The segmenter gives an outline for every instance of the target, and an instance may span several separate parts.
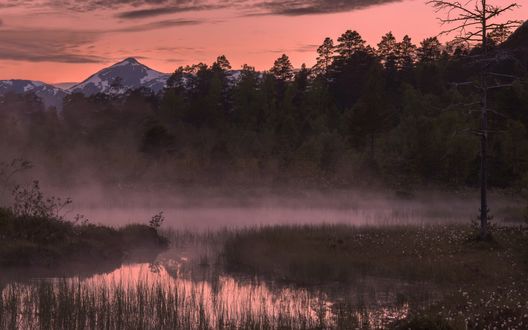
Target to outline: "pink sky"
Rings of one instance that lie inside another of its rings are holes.
[[[309,67],[315,60],[317,47],[327,36],[336,39],[347,29],[357,30],[371,45],[377,44],[383,34],[391,30],[399,40],[408,33],[416,44],[425,37],[436,35],[442,28],[437,20],[438,14],[422,0],[408,0],[384,3],[388,0],[286,0],[282,1],[232,0],[106,0],[107,5],[100,5],[101,1],[89,0],[0,0],[0,79],[32,79],[52,83],[81,81],[96,71],[126,57],[136,57],[143,63],[161,72],[173,72],[178,66],[200,62],[211,63],[218,55],[225,54],[236,69],[246,62],[261,70],[269,69],[275,59],[283,53],[288,54],[296,68],[305,62]],[[287,11],[291,8],[304,8],[306,2],[320,10],[319,14],[293,15]],[[506,18],[527,19],[528,5],[506,15]],[[355,10],[353,4],[383,3]],[[504,0],[495,0],[500,4]]]

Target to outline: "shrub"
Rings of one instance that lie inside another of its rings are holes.
[[[12,192],[13,202],[11,209],[16,216],[23,217],[34,217],[51,218],[59,220],[63,220],[61,213],[64,208],[73,202],[70,198],[63,199],[59,197],[51,196],[53,197],[45,197],[42,191],[41,192],[39,181],[33,181],[32,185],[28,187],[24,187],[17,185]]]
[[[165,219],[163,212],[159,212],[153,216],[149,222],[149,225],[156,230],[160,228],[163,223],[164,223]]]

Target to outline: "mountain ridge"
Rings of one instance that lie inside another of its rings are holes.
[[[20,94],[33,93],[37,96],[40,97],[43,103],[47,108],[54,107],[58,109],[62,109],[62,102],[64,98],[68,93],[68,92],[61,88],[39,81],[19,79],[11,79],[9,80],[0,80],[0,95],[4,95],[8,93]]]
[[[64,98],[69,94],[80,93],[89,96],[99,93],[119,95],[127,92],[127,91],[144,87],[148,88],[155,93],[162,91],[165,86],[167,81],[171,74],[165,73],[152,69],[138,61],[136,58],[128,57],[123,60],[102,69],[93,74],[81,82],[77,83],[71,83],[49,84],[41,81],[22,79],[16,79],[0,80],[0,95],[4,95],[8,93],[20,94],[33,93],[40,98],[46,108],[55,107],[58,111],[62,110]]]
[[[131,89],[143,87],[149,88],[156,93],[162,90],[171,74],[164,73],[154,70],[139,62],[136,58],[129,57],[108,67],[102,69],[92,75],[83,81],[69,88],[68,91],[72,93],[79,92],[88,96],[98,93],[119,94]]]

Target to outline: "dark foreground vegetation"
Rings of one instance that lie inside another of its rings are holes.
[[[487,329],[498,328],[521,329],[528,325],[528,228],[495,228],[492,241],[477,241],[475,228],[460,226],[404,226],[365,228],[356,228],[344,226],[307,226],[302,227],[273,227],[247,230],[237,233],[226,240],[223,257],[228,270],[252,274],[275,280],[304,285],[354,282],[366,277],[388,278],[401,280],[410,283],[422,282],[429,284],[429,290],[439,292],[441,298],[431,304],[413,306],[408,317],[390,326],[405,329]]]
[[[43,267],[47,268],[60,266],[69,267],[78,270],[77,267],[89,267],[108,265],[119,265],[126,257],[130,258],[154,256],[167,246],[166,240],[157,234],[156,229],[146,225],[134,224],[117,229],[101,225],[87,224],[76,224],[59,219],[28,215],[18,216],[7,209],[0,209],[0,267]]]
[[[0,227],[0,266],[3,271],[0,275],[6,275],[10,269],[15,275],[14,268],[49,270],[51,274],[59,275],[69,269],[74,272],[93,271],[100,269],[115,269],[126,259],[131,260],[153,259],[162,250],[168,246],[168,241],[157,232],[164,220],[163,212],[153,216],[148,225],[130,224],[118,229],[107,226],[92,224],[83,216],[78,214],[71,219],[65,217],[68,206],[72,203],[71,199],[45,195],[41,190],[39,182],[35,181],[29,185],[18,185],[14,179],[15,175],[32,167],[31,162],[16,159],[9,163],[0,163],[0,203]],[[11,189],[11,196],[6,196],[5,191]],[[26,272],[19,269],[18,272]]]

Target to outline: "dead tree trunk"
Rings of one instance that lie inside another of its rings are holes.
[[[480,192],[481,196],[480,215],[480,239],[483,240],[489,238],[489,231],[488,224],[489,212],[487,196],[488,180],[488,164],[487,155],[488,133],[488,99],[487,76],[487,65],[484,60],[483,68],[481,74],[482,101],[481,110],[480,160]],[[488,44],[487,31],[488,27],[487,20],[487,16],[484,9],[484,14],[482,17],[482,45],[484,54],[484,58],[487,58],[488,52]],[[486,9],[486,0],[482,0],[482,8]]]
[[[481,120],[480,145],[480,204],[480,239],[487,239],[489,236],[488,222],[489,216],[489,212],[487,196],[488,180],[488,167],[487,154],[488,132],[488,121],[487,100],[488,94],[485,74],[483,74],[483,84],[482,99]]]
[[[462,3],[456,0],[429,0],[428,3],[435,7],[437,11],[445,11],[448,17],[440,20],[442,24],[455,24],[455,27],[445,30],[440,34],[449,34],[453,32],[459,32],[457,39],[464,42],[471,43],[480,43],[483,54],[481,61],[480,75],[479,82],[477,83],[480,95],[480,128],[478,132],[480,139],[480,210],[479,218],[480,222],[479,239],[488,239],[490,235],[489,225],[488,190],[488,138],[489,134],[488,119],[489,110],[488,103],[488,98],[489,90],[499,86],[489,86],[488,79],[490,74],[489,69],[488,46],[488,33],[497,29],[504,28],[508,29],[519,25],[520,21],[510,20],[501,24],[489,22],[493,19],[499,16],[503,13],[518,7],[517,3],[511,3],[503,6],[491,5],[488,2],[492,0],[478,0],[472,5],[473,2]]]

